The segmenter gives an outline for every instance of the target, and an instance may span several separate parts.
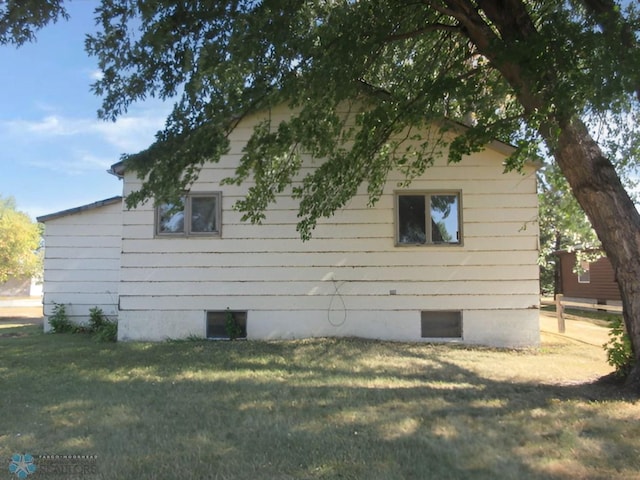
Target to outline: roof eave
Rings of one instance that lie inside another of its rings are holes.
[[[125,168],[123,160],[111,165],[111,167],[106,172],[115,176],[119,179],[123,179],[125,172]]]
[[[107,206],[115,203],[122,202],[122,196],[116,196],[107,199],[98,201],[90,204],[80,206],[46,215],[40,216],[36,218],[37,222],[42,223],[59,218],[90,210],[92,210],[103,206]]]

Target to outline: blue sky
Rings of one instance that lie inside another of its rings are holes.
[[[170,106],[157,101],[152,101],[137,105],[116,122],[105,122],[96,117],[102,100],[91,93],[90,86],[98,76],[97,59],[88,56],[84,51],[85,34],[95,31],[93,12],[99,0],[81,0],[66,3],[72,19],[47,26],[38,33],[37,42],[17,48],[10,46],[0,46],[0,63],[2,70],[0,77],[0,197],[15,197],[19,210],[26,212],[34,219],[38,216],[82,205],[121,194],[121,182],[106,172],[110,165],[118,161],[122,153],[133,153],[145,148],[153,141],[155,132],[162,127]]]

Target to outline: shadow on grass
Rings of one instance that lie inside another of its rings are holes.
[[[508,369],[509,353],[485,351],[456,347],[330,339],[293,342],[182,342],[159,344],[96,344],[83,336],[34,334],[26,337],[0,338],[0,370],[6,387],[1,397],[0,457],[26,451],[36,454],[97,454],[102,478],[243,478],[490,479],[519,479],[632,478],[640,468],[636,453],[640,447],[639,411],[634,403],[601,383],[563,386],[492,380],[482,375],[482,368],[463,368],[464,362],[503,361]]]

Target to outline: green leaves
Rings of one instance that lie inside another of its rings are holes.
[[[637,115],[640,80],[639,15],[636,5],[578,0],[568,2],[511,0],[510,8],[496,9],[492,2],[463,0],[431,1],[410,4],[388,0],[354,1],[236,0],[214,2],[155,0],[103,0],[96,11],[99,31],[87,37],[86,50],[97,58],[104,76],[94,84],[94,91],[104,99],[100,117],[111,120],[126,112],[131,103],[153,96],[176,103],[156,143],[142,153],[126,155],[127,166],[145,180],[141,189],[127,198],[129,207],[150,199],[165,200],[176,197],[195,180],[203,163],[218,160],[227,150],[229,133],[245,116],[284,105],[292,109],[293,117],[257,125],[236,174],[224,182],[254,181],[248,195],[238,206],[249,220],[259,222],[267,205],[286,192],[300,200],[301,235],[308,236],[316,220],[338,209],[362,186],[374,204],[391,169],[399,169],[406,177],[405,185],[424,172],[438,154],[456,162],[495,139],[516,145],[516,151],[507,162],[507,169],[519,169],[544,137],[551,152],[562,126],[575,116],[597,119],[607,115],[608,138],[623,140],[625,148],[608,147],[618,165],[631,165],[637,148],[637,126],[627,121]],[[66,15],[61,2],[8,2],[0,6],[0,41],[20,43],[31,38],[35,29]],[[447,119],[465,124],[446,151],[447,135],[431,128]],[[303,157],[320,167],[312,173],[302,167]]]
[[[32,1],[18,0],[4,0],[0,2],[0,45],[11,44],[19,46],[35,40],[36,32],[50,23],[54,23],[61,19],[67,19],[68,15],[63,4],[63,0]]]
[[[603,345],[607,358],[607,363],[615,368],[614,375],[620,378],[626,378],[632,370],[635,364],[635,358],[633,354],[633,350],[630,338],[625,328],[622,318],[618,317],[611,317],[609,321],[609,340]]]
[[[42,270],[42,259],[39,250],[41,239],[41,232],[38,224],[32,221],[27,214],[17,211],[15,201],[12,197],[4,198],[0,197],[0,284],[11,278],[31,277]]]

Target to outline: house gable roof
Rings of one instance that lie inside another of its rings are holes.
[[[123,197],[121,196],[116,196],[103,200],[102,200],[85,205],[61,211],[38,217],[36,219],[39,223],[44,223],[51,220],[75,214],[121,202]]]

